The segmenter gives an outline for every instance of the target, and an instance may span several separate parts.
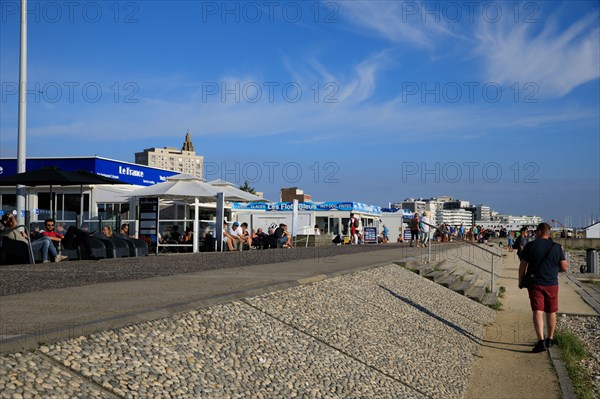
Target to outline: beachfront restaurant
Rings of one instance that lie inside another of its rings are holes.
[[[246,222],[255,231],[261,227],[266,233],[269,228],[276,227],[282,223],[286,224],[291,232],[294,227],[298,235],[315,235],[315,226],[319,226],[320,234],[335,236],[336,234],[347,235],[347,228],[350,218],[350,213],[354,213],[356,217],[360,219],[363,227],[376,227],[378,232],[381,212],[381,207],[355,202],[298,202],[298,213],[296,227],[293,223],[293,202],[274,202],[270,203],[260,202],[243,203],[233,202],[231,206],[232,219],[241,223]]]
[[[32,222],[42,221],[49,216],[69,224],[98,221],[98,218],[108,221],[123,220],[134,220],[136,215],[134,202],[128,199],[128,194],[138,188],[163,182],[169,177],[178,174],[177,172],[94,156],[63,158],[54,157],[34,158],[27,158],[25,170],[29,171],[52,167],[67,171],[86,171],[116,180],[122,183],[114,185],[41,186],[27,187],[26,206],[28,219]],[[0,215],[17,209],[16,190],[14,186],[2,186],[0,190]],[[17,158],[0,159],[0,176],[9,176],[17,173]]]

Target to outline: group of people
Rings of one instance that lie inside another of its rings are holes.
[[[411,236],[410,245],[412,248],[416,243],[416,247],[427,247],[430,240],[430,232],[431,224],[428,212],[423,212],[422,214],[416,213],[414,214],[412,219],[409,224]]]
[[[429,239],[439,242],[451,242],[457,239],[473,242],[482,243],[487,243],[491,238],[500,237],[506,237],[508,233],[506,229],[502,227],[500,231],[493,229],[477,225],[467,228],[462,224],[453,226],[445,223],[435,226],[430,221],[428,212],[424,212],[420,214],[417,211],[409,222],[409,227],[411,235],[410,246],[427,247]],[[403,242],[403,238],[399,235],[398,242]]]
[[[87,231],[71,226],[65,231],[62,225],[60,231],[56,231],[57,223],[53,218],[47,218],[44,222],[44,229],[41,229],[37,224],[28,235],[17,227],[17,222],[13,214],[8,213],[2,216],[2,233],[3,239],[19,241],[31,246],[34,252],[41,251],[42,262],[60,262],[70,258],[58,252],[62,249],[80,249],[82,258],[92,260],[97,260],[92,251],[90,235]]]
[[[287,229],[287,225],[282,223],[277,227],[272,225],[266,234],[261,227],[255,231],[249,232],[248,225],[245,221],[241,224],[236,221],[229,227],[228,223],[224,221],[223,230],[223,243],[229,251],[248,249],[263,249],[280,247],[287,248],[292,248],[293,246],[291,233]]]

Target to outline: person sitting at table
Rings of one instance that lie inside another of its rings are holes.
[[[281,223],[277,229],[275,229],[274,235],[276,240],[277,240],[278,245],[280,245],[283,247],[287,248],[291,248],[292,247],[291,242],[291,236],[287,230],[287,226],[285,224]]]
[[[181,243],[182,239],[182,236],[180,232],[179,233],[179,228],[177,225],[173,225],[171,229],[171,232],[169,241],[173,241],[168,243]]]
[[[121,234],[127,237],[134,238],[134,236],[129,234],[129,225],[128,223],[124,223],[121,225],[120,234]]]
[[[250,249],[253,249],[252,241],[252,237],[249,231],[248,230],[248,224],[244,221],[240,226],[241,231],[240,235],[239,235],[242,242],[242,250],[244,244],[247,244]]]
[[[229,251],[234,251],[240,241],[238,236],[238,232],[237,232],[239,224],[235,221],[232,228],[228,228],[227,222],[224,222],[223,229],[223,243],[226,244]]]
[[[113,238],[113,234],[111,226],[105,225],[102,228],[102,232],[103,238]]]
[[[264,232],[262,228],[258,228],[256,232],[252,237],[252,247],[259,249],[267,249],[271,247],[276,248],[277,246],[276,242],[273,243],[274,239],[270,236]]]
[[[37,251],[41,250],[42,256],[43,263],[50,262],[50,257],[54,258],[54,262],[59,262],[69,258],[66,256],[60,255],[48,237],[42,237],[39,239],[31,242],[31,247],[33,251]],[[2,235],[4,239],[19,241],[29,245],[30,240],[25,233],[17,229],[17,222],[12,214],[9,213],[2,216],[2,223],[5,227],[2,231]]]
[[[243,231],[241,227],[240,226],[239,222],[235,221],[237,222],[233,222],[232,227],[228,229],[228,234],[231,238],[231,242],[233,246],[236,250],[241,250],[243,249],[243,245],[245,241],[245,237],[243,237]]]

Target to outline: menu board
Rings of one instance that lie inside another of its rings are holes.
[[[364,235],[363,239],[365,243],[377,243],[377,228],[375,227],[364,227],[363,232]]]
[[[139,233],[156,239],[158,231],[158,217],[159,203],[158,198],[139,198]]]

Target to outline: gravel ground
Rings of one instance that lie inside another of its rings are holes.
[[[430,397],[458,398],[464,395],[468,387],[478,345],[484,334],[484,324],[493,322],[494,312],[487,308],[424,279],[398,266],[391,265],[247,299],[182,313],[174,316],[64,341],[40,348],[32,354],[0,356],[0,392],[7,392],[19,383],[34,391],[33,397],[50,397],[53,389],[62,396],[101,397],[108,393],[127,398],[418,398]],[[68,376],[74,375],[89,383],[84,394],[72,387]],[[35,385],[35,378],[46,379],[54,377],[52,385]],[[61,367],[49,365],[42,353]],[[62,367],[71,370],[65,374]]]
[[[28,353],[15,353],[0,358],[0,397],[8,399],[51,398],[61,399],[66,398],[112,398],[113,396],[100,389],[85,379],[70,372],[38,354]]]
[[[578,337],[585,345],[588,351],[591,355],[591,358],[582,360],[581,365],[589,374],[594,384],[596,391],[596,397],[600,398],[600,317],[583,317],[562,315],[558,319],[558,328],[570,331]],[[580,267],[586,264],[586,250],[569,250],[569,272],[579,278],[600,278],[599,274],[580,273]]]
[[[580,364],[588,372],[592,379],[596,392],[596,397],[600,398],[600,316],[594,317],[571,316],[561,315],[558,319],[557,328],[569,331],[579,337],[586,347],[587,351],[591,354],[590,358],[582,360]]]
[[[383,245],[337,246],[263,250],[236,252],[185,254],[174,254],[133,258],[109,259],[97,261],[76,261],[30,265],[0,265],[0,296],[51,289],[118,281],[132,280],[209,270],[238,267],[242,264],[246,266],[275,263],[356,253],[401,248],[400,243]]]

